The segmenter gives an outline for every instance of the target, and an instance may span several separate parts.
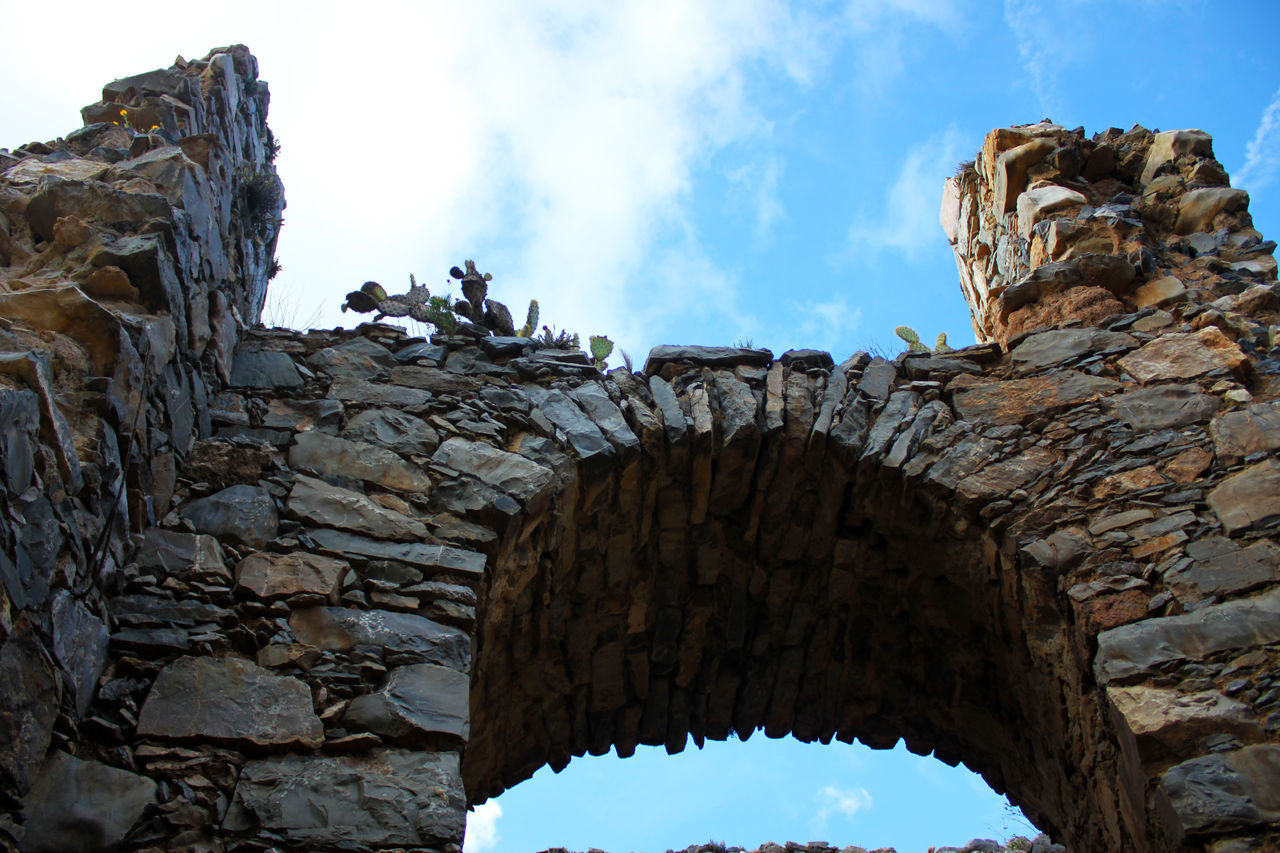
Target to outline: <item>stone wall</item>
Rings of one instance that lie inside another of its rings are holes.
[[[0,723],[15,746],[0,769],[11,849],[457,850],[466,807],[578,755],[764,734],[908,748],[974,769],[1071,850],[1264,850],[1280,844],[1280,545],[1280,392],[1273,248],[1249,231],[1245,196],[1195,184],[1226,180],[1202,133],[1083,136],[1046,125],[993,131],[977,165],[948,183],[942,216],[984,344],[893,359],[729,348],[657,347],[640,372],[597,370],[586,355],[484,330],[483,292],[457,335],[420,339],[391,324],[306,333],[243,327],[258,315],[282,198],[269,163],[265,89],[243,47],[113,85],[86,117],[171,108],[148,134],[106,125],[16,153],[3,181],[5,372],[5,498],[16,525],[4,535]]]

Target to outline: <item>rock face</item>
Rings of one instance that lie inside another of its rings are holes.
[[[0,499],[12,524],[0,526],[0,728],[1,850],[128,849],[315,850],[457,849],[466,807],[576,756],[755,734],[894,745],[972,767],[1074,851],[1268,850],[1279,846],[1280,492],[1275,263],[1201,131],[1078,133],[1047,124],[992,131],[975,163],[946,185],[942,218],[982,345],[895,358],[694,346],[657,347],[641,372],[598,372],[588,356],[474,328],[426,341],[389,324],[311,333],[255,328],[283,204],[264,121],[268,92],[247,50],[236,47],[107,86],[81,132],[0,155],[0,379]]]

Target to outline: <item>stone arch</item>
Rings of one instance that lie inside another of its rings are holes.
[[[1097,744],[1110,738],[1083,654],[1057,592],[1061,569],[1010,550],[1002,534],[1013,525],[1024,535],[1037,529],[1032,508],[1014,514],[1005,496],[1012,487],[1044,496],[1063,457],[1037,447],[1017,421],[1044,414],[1041,408],[1000,412],[1001,425],[956,421],[936,389],[939,380],[978,371],[993,351],[982,348],[928,366],[858,357],[839,367],[803,356],[752,367],[756,354],[686,349],[669,360],[651,359],[648,388],[624,378],[616,389],[634,430],[615,419],[605,466],[544,461],[561,472],[545,513],[515,522],[482,589],[472,694],[473,732],[463,764],[471,801],[495,795],[545,764],[559,770],[575,755],[632,752],[638,743],[684,749],[687,739],[793,735],[804,741],[858,740],[883,749],[903,738],[910,750],[978,771],[998,792],[1010,791],[1034,821],[1090,850],[1136,834],[1123,823],[1113,791],[1076,769],[1098,759]],[[1097,416],[1099,403],[1076,400],[1074,417]],[[678,404],[682,417],[662,418],[661,399]],[[565,396],[581,400],[594,392],[584,384]]]
[[[487,280],[468,263],[462,334],[417,340],[391,324],[312,333],[243,328],[260,307],[283,206],[265,118],[269,97],[247,48],[236,46],[108,85],[80,133],[15,150],[0,179],[10,203],[1,271],[53,283],[1,293],[0,496],[12,525],[0,526],[0,754],[0,847],[33,851],[121,845],[212,850],[448,849],[462,841],[464,808],[572,755],[749,732],[908,746],[974,768],[1078,850],[1266,850],[1280,845],[1280,544],[1280,310],[1275,261],[1201,131],[1108,131],[1091,138],[1048,123],[993,130],[975,161],[946,182],[941,213],[980,344],[959,350],[917,347],[893,359],[729,348],[657,347],[642,372],[600,371],[587,355],[508,335],[509,311],[484,297]],[[348,294],[348,306],[402,317],[423,311],[423,289],[381,300],[377,286]],[[123,108],[157,114],[154,133],[114,125]]]

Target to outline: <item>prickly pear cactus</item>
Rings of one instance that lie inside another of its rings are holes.
[[[943,332],[938,335],[935,346],[933,350],[934,354],[942,354],[954,352],[954,349],[947,344],[947,336],[945,332]]]
[[[606,336],[602,335],[592,335],[589,339],[590,350],[595,366],[599,369],[604,369],[607,359],[612,352],[615,344]]]
[[[908,350],[912,352],[930,352],[927,347],[920,343],[919,337],[915,330],[908,326],[903,325],[895,328],[894,333],[908,344]]]

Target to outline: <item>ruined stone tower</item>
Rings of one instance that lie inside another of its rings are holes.
[[[1108,131],[1091,138],[1047,123],[992,131],[975,161],[946,183],[941,215],[980,342],[976,347],[882,358],[730,348],[657,347],[640,372],[600,372],[585,354],[467,329],[425,340],[387,323],[304,333],[257,326],[284,204],[256,61],[242,46],[110,84],[66,139],[0,152],[0,488],[8,523],[0,528],[0,841],[8,850],[458,850],[465,808],[574,756],[753,734],[893,746],[971,767],[1073,851],[1273,850],[1280,844],[1280,324],[1274,244],[1261,239],[1202,131]]]

